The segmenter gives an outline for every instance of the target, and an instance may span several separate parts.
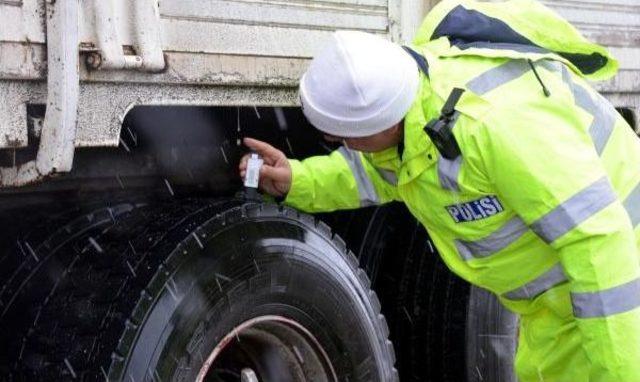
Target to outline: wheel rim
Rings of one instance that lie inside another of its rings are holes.
[[[280,316],[260,316],[244,322],[225,335],[212,351],[199,371],[196,381],[229,382],[233,381],[250,382],[267,382],[271,381],[292,382],[314,381],[323,382],[337,381],[337,377],[329,358],[317,339],[304,327],[296,321]]]

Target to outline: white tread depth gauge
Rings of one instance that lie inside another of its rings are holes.
[[[256,153],[252,153],[248,160],[245,179],[244,182],[244,187],[257,188],[259,184],[259,179],[260,169],[264,162],[262,158]]]

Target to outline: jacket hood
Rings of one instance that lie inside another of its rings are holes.
[[[522,53],[545,54],[553,53],[561,57],[573,66],[577,73],[591,80],[605,80],[615,75],[619,64],[604,47],[590,42],[581,35],[571,24],[551,10],[535,0],[512,0],[494,3],[466,0],[443,0],[426,17],[415,38],[414,45],[422,46],[433,40],[447,38],[451,46],[463,51],[470,49],[480,55],[482,50],[502,50]]]

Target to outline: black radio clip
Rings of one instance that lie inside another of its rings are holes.
[[[454,160],[461,155],[461,151],[452,130],[460,113],[454,109],[465,90],[458,88],[454,88],[443,106],[440,117],[432,120],[425,125],[424,130],[443,157],[449,160]]]

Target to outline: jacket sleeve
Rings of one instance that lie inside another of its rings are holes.
[[[306,159],[302,161],[290,160],[292,171],[292,184],[284,203],[307,212],[327,212],[336,210],[356,208],[382,204],[398,199],[393,172],[376,168],[366,156],[359,152],[342,147],[329,155],[312,157]]]
[[[510,110],[503,110],[486,117],[481,130],[484,163],[489,178],[494,182],[500,198],[515,211],[540,238],[556,250],[561,264],[570,284],[572,309],[582,340],[582,345],[591,363],[590,381],[640,381],[640,253],[629,214],[605,170],[604,161],[596,150],[588,129],[589,121],[567,105],[550,105],[546,103]]]

